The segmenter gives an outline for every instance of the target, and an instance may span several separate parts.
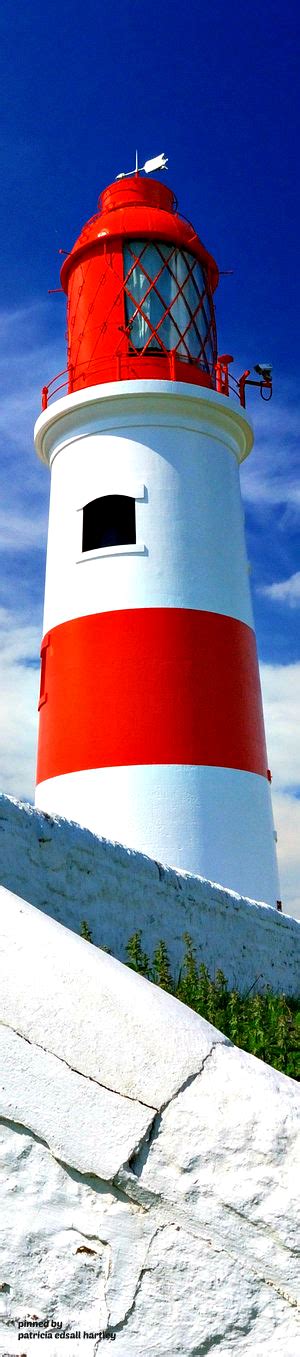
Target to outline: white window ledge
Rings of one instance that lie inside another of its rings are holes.
[[[84,552],[78,557],[76,563],[81,563],[93,559],[105,557],[132,555],[148,555],[148,550],[145,544],[137,543],[132,543],[132,544],[108,546]]]

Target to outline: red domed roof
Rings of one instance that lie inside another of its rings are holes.
[[[94,251],[96,242],[103,244],[104,240],[120,238],[150,239],[166,241],[190,252],[198,259],[206,271],[211,291],[215,290],[219,277],[218,266],[203,245],[190,222],[184,219],[178,214],[175,196],[170,188],[159,181],[136,174],[132,177],[124,178],[116,181],[105,189],[99,200],[99,210],[84,226],[70,253],[64,261],[61,271],[61,281],[63,289],[67,291],[70,272],[81,256],[85,256]]]

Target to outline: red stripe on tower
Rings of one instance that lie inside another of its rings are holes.
[[[254,632],[247,626],[229,617],[181,609],[128,610],[78,618],[53,629],[42,645],[46,661],[43,692],[47,695],[41,708],[37,776],[38,782],[67,773],[90,768],[148,764],[197,764],[241,769],[267,776],[267,761]]]

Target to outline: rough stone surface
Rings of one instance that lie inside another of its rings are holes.
[[[150,1130],[156,1109],[142,1106],[137,1099],[125,1098],[101,1086],[90,1077],[83,1077],[68,1067],[64,1061],[17,1035],[11,1029],[0,1025],[0,1064],[1,1070],[0,1113],[25,1126],[29,1125],[36,1135],[41,1135],[59,1159],[68,1162],[70,1138],[73,1144],[72,1159],[73,1167],[83,1172],[89,1172],[110,1180],[124,1162],[124,1152],[126,1146],[126,1158],[130,1158],[137,1145]],[[95,1138],[95,1125],[99,1130]]]
[[[43,912],[78,933],[83,919],[87,919],[95,944],[107,948],[121,960],[125,959],[126,942],[133,933],[141,927],[143,948],[151,955],[162,935],[166,941],[174,975],[178,974],[184,950],[183,934],[189,932],[197,949],[199,959],[205,961],[211,974],[220,966],[229,983],[243,992],[256,982],[256,990],[263,990],[266,985],[290,995],[300,994],[300,924],[265,905],[244,899],[218,885],[166,867],[140,854],[102,839],[72,823],[49,816],[4,796],[0,800],[0,878],[3,884]]]
[[[295,1196],[299,1174],[300,1089],[294,1082],[231,1046],[204,1020],[30,906],[3,891],[3,951],[8,980],[0,998],[4,1059],[1,1063],[1,1228],[0,1324],[1,1354],[44,1354],[45,1339],[26,1337],[48,1321],[52,1357],[68,1350],[71,1357],[101,1357],[102,1351],[125,1357],[202,1357],[210,1353],[238,1357],[298,1357],[300,1348],[299,1283],[299,1242]],[[157,1093],[149,1106],[153,1050],[156,1066],[151,1089]],[[101,1078],[110,1066],[110,1089]],[[30,1320],[18,1330],[17,1320]],[[116,1031],[122,1052],[117,1052]]]
[[[211,1031],[216,1041],[226,1044],[227,1039],[203,1019],[199,1027],[198,1015],[145,980],[141,991],[139,975],[52,920],[43,916],[32,906],[0,887],[1,1010],[0,1015],[3,1023],[29,1042],[58,1057],[66,1066],[114,1093],[143,1104],[145,1109],[159,1110],[190,1077],[199,1071],[211,1048]],[[105,1137],[108,1124],[104,1121]]]

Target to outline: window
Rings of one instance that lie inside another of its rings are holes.
[[[124,248],[125,294],[126,319],[130,340],[130,348],[137,352],[175,352],[180,359],[197,361],[207,370],[211,370],[216,358],[215,328],[213,303],[204,272],[198,260],[188,252],[162,242],[155,243],[139,240],[128,241]]]
[[[113,546],[123,546],[136,543],[136,529],[135,498],[123,495],[108,495],[97,498],[83,507],[82,551],[86,552],[101,548]]]

